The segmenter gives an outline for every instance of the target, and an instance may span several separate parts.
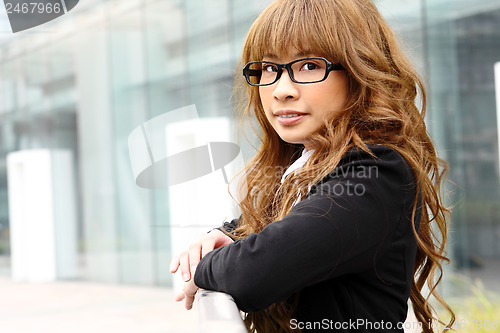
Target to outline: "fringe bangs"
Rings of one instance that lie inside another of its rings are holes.
[[[342,55],[338,50],[342,50],[337,32],[333,29],[336,25],[336,9],[328,2],[313,0],[284,0],[275,2],[260,15],[251,27],[247,41],[249,47],[244,48],[250,52],[242,55],[244,62],[261,60],[266,54],[284,58],[293,56],[295,52],[313,54],[317,56],[322,56],[333,62],[343,62]],[[323,22],[331,22],[327,25],[321,24]]]

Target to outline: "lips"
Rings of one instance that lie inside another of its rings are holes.
[[[276,116],[279,123],[286,126],[295,124],[304,118],[307,114],[305,113],[293,110],[280,110],[273,113]]]
[[[305,115],[306,113],[294,110],[279,110],[272,113],[276,116],[299,115]]]

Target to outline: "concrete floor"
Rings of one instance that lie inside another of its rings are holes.
[[[196,306],[190,311],[186,311],[181,303],[175,303],[173,291],[165,288],[143,287],[135,287],[84,282],[28,283],[14,282],[6,277],[0,277],[0,333],[150,333],[192,333],[199,332],[198,321],[198,310]]]

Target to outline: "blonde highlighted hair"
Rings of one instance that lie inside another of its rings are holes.
[[[325,126],[310,139],[315,148],[314,153],[303,168],[289,177],[281,184],[281,174],[303,148],[299,145],[285,143],[276,133],[267,120],[260,100],[258,88],[247,85],[241,75],[236,76],[235,92],[243,121],[254,118],[260,127],[257,133],[261,142],[256,154],[243,171],[246,177],[247,194],[239,203],[242,213],[236,233],[238,237],[245,237],[251,233],[261,231],[266,225],[282,218],[289,213],[298,196],[305,197],[309,184],[315,184],[333,170],[350,148],[357,147],[369,153],[368,144],[382,144],[397,150],[412,167],[417,183],[417,192],[412,217],[412,224],[418,247],[410,298],[416,317],[422,323],[423,333],[434,332],[430,323],[438,319],[428,300],[432,294],[451,314],[450,325],[455,319],[453,312],[437,292],[436,287],[442,277],[442,262],[447,262],[445,247],[447,236],[447,216],[449,212],[442,202],[442,188],[447,166],[437,155],[424,123],[426,97],[424,85],[415,70],[399,47],[396,36],[370,0],[277,0],[264,10],[251,27],[244,46],[237,74],[247,62],[261,60],[267,53],[286,57],[294,49],[326,58],[333,62],[340,62],[347,72],[349,94],[343,109],[325,121]],[[289,324],[296,298],[292,297],[289,301],[273,305],[268,309],[246,315],[246,322],[250,331],[275,332],[278,325],[282,331],[292,332]],[[421,196],[421,221],[415,221],[416,215],[419,192]],[[430,291],[429,295],[421,294],[425,284]],[[270,172],[273,167],[277,172]],[[414,227],[419,224],[419,231]]]

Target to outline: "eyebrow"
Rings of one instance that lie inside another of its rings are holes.
[[[310,51],[300,51],[292,55],[293,58],[304,57],[312,56],[314,53]],[[273,60],[276,60],[281,58],[277,55],[273,53],[266,53],[265,55],[264,53],[263,59],[266,58]]]

